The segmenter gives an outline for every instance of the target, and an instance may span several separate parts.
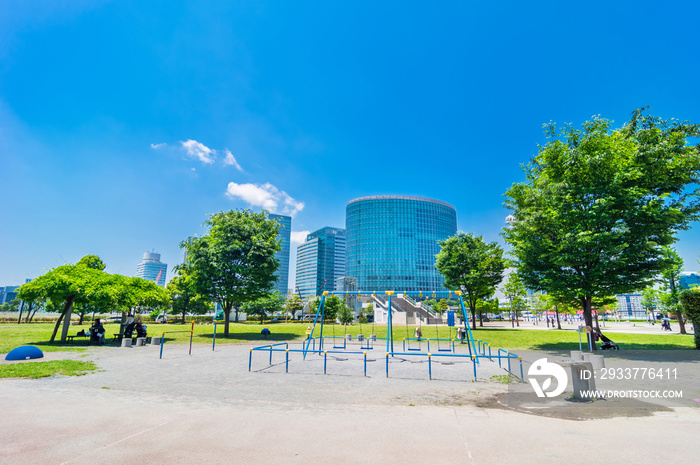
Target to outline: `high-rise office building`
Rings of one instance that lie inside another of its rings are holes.
[[[297,247],[296,283],[302,296],[317,295],[322,291],[333,291],[339,278],[343,278],[345,271],[346,245],[346,235],[344,229],[328,227],[324,227],[308,235],[305,242]]]
[[[165,286],[167,269],[167,264],[160,262],[161,254],[153,252],[149,253],[148,252],[143,254],[143,261],[137,266],[136,277],[140,277],[147,280],[156,282],[160,286]]]
[[[386,195],[359,198],[348,202],[346,209],[347,253],[346,277],[357,279],[358,290],[373,291],[393,290],[398,291],[433,291],[444,290],[444,279],[435,267],[436,257],[440,250],[438,242],[457,234],[456,209],[446,202],[418,197]]]
[[[269,214],[269,218],[277,221],[279,225],[279,236],[281,240],[281,246],[279,251],[275,253],[275,258],[279,261],[280,265],[275,275],[279,278],[275,286],[282,297],[288,293],[289,277],[290,247],[291,233],[291,225],[292,217],[275,214]]]
[[[0,305],[7,303],[11,303],[17,297],[19,286],[5,286],[0,288]]]

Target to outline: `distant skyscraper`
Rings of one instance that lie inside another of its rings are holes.
[[[137,266],[136,277],[140,277],[147,280],[156,282],[160,286],[165,286],[167,269],[167,264],[160,262],[161,255],[158,253],[144,253],[142,262]]]
[[[441,201],[418,197],[383,195],[359,198],[348,202],[346,209],[347,251],[347,264],[346,277],[357,279],[358,290],[371,291],[393,290],[398,291],[444,291],[444,278],[435,267],[436,255],[441,251],[438,241],[447,239],[457,233],[456,209],[451,205]]]
[[[289,277],[290,247],[291,231],[291,224],[292,218],[288,216],[273,214],[269,214],[269,218],[277,221],[279,225],[279,234],[281,241],[281,249],[275,254],[275,258],[279,261],[280,265],[275,275],[278,277],[276,288],[281,295],[284,296],[288,293]]]
[[[345,268],[346,242],[345,229],[325,227],[308,235],[305,243],[301,244],[297,249],[296,283],[303,297],[310,295],[316,295],[321,291],[335,291],[336,282],[342,283],[342,280],[337,281],[344,276]]]
[[[19,286],[5,286],[0,288],[0,306],[6,303],[10,303],[17,297]]]

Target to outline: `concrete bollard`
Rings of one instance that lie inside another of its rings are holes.
[[[589,362],[571,363],[572,381],[574,393],[574,398],[581,400],[591,400],[591,391],[595,391],[595,378],[593,365]]]
[[[372,341],[376,341],[376,335],[373,334],[369,336],[369,339]]]
[[[583,353],[583,361],[591,363],[594,369],[601,369],[605,367],[604,359],[604,355],[598,355],[587,353]]]
[[[357,339],[357,340],[361,342],[362,341],[364,340],[364,335],[360,334],[358,334]]]
[[[132,345],[132,339],[130,338],[123,338],[121,342],[121,347],[131,347]]]
[[[151,345],[157,346],[160,345],[161,341],[161,337],[157,337],[155,336],[151,338]]]
[[[137,347],[141,347],[145,346],[145,344],[146,338],[137,338],[136,341],[136,345]]]
[[[345,337],[346,341],[350,341],[352,340],[352,336],[350,334],[346,334]]]
[[[571,359],[575,361],[583,361],[583,352],[581,351],[572,351],[574,350],[570,351],[571,355]]]

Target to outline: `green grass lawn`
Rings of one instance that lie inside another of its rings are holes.
[[[70,360],[61,360],[57,361],[16,363],[5,365],[0,365],[0,378],[29,378],[33,379],[58,375],[69,376],[79,376],[95,370],[98,368],[95,364],[91,362]]]
[[[494,348],[558,350],[578,350],[578,335],[575,331],[510,329],[506,328],[479,328],[474,333],[474,337],[488,343]],[[225,339],[223,324],[217,324],[217,344],[282,342],[304,339],[307,324],[291,323],[231,323],[229,337]],[[48,323],[26,324],[0,324],[0,353],[6,353],[20,345],[34,345],[45,351],[72,350],[82,350],[89,345],[87,339],[76,340],[74,344],[48,343],[54,325]],[[654,349],[658,350],[681,349],[694,349],[693,335],[665,334],[653,335],[618,333],[610,333],[610,337],[624,350]],[[324,336],[344,337],[348,333],[354,338],[360,333],[366,336],[374,334],[379,338],[386,338],[387,326],[366,324],[346,326],[326,324],[324,328]],[[166,331],[165,343],[190,343],[190,323],[184,324],[147,324],[148,336],[159,336]],[[211,344],[214,332],[214,324],[195,324],[193,344]],[[455,339],[455,328],[428,326],[422,326],[423,338]],[[392,333],[396,342],[408,337],[413,337],[414,326],[395,326]],[[119,324],[105,324],[108,345],[113,334],[119,332]],[[82,329],[88,329],[89,325],[71,327],[69,334],[73,335]],[[272,333],[267,339],[261,335],[262,328],[268,328]],[[320,323],[313,334],[317,336],[320,330]]]

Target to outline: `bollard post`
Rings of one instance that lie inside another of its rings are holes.
[[[287,347],[286,354],[286,373],[288,373],[289,356],[289,350]]]
[[[160,355],[160,359],[162,359],[163,347],[165,336],[166,333],[164,331],[162,334],[161,340]]]
[[[522,357],[519,356],[520,365],[521,381],[524,383],[523,369],[522,362]]]
[[[432,380],[432,376],[431,359],[431,355],[432,354],[428,353],[429,370],[429,379]]]
[[[251,347],[249,355],[249,371],[251,371],[252,358],[252,354],[253,350]]]
[[[324,351],[324,374],[326,374],[327,362],[327,351]]]
[[[194,324],[194,320],[192,321],[191,330],[191,335],[190,342],[189,355],[191,355],[192,348],[193,334]]]
[[[499,347],[498,352],[499,368],[501,368],[501,354],[502,348],[501,350]]]
[[[489,343],[488,347],[489,351],[489,360],[492,360],[491,347]]]
[[[476,382],[477,378],[476,365],[476,360],[475,356],[472,356],[473,369],[474,373],[474,379]]]
[[[388,370],[389,358],[389,354],[387,351],[386,356],[386,376],[388,379]]]
[[[367,376],[366,371],[367,373],[367,352],[365,351],[363,352],[364,356],[364,376]]]
[[[272,365],[272,345],[270,345],[269,348],[270,349],[269,352],[269,364]]]
[[[427,339],[427,351],[430,351],[430,339]]]
[[[216,330],[217,324],[215,321],[214,326],[214,331],[213,340],[212,351],[216,350],[215,349],[216,335]]]

